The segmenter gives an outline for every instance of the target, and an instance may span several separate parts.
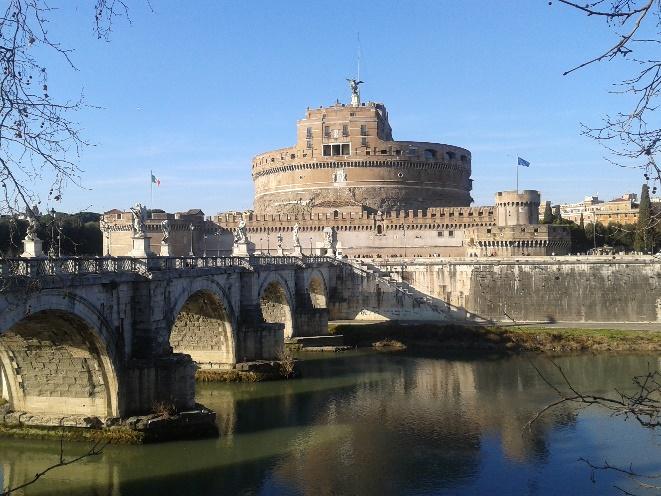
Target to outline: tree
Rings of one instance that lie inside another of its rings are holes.
[[[649,188],[647,184],[643,184],[642,188],[640,201],[639,205],[638,220],[636,227],[634,247],[636,251],[646,252],[651,248],[654,229],[654,227],[651,221],[651,205],[649,193]]]
[[[580,228],[584,230],[585,227],[584,222],[584,216],[582,212],[581,211],[579,224]]]
[[[542,223],[545,224],[552,224],[553,222],[553,216],[552,209],[550,203],[551,202],[546,202],[545,208],[544,211]]]
[[[72,101],[57,99],[49,86],[48,69],[37,57],[53,53],[59,55],[62,62],[75,69],[69,50],[50,37],[48,28],[49,18],[54,9],[44,0],[9,0],[3,13],[0,9],[0,108],[0,214],[15,214],[20,211],[32,211],[32,206],[40,204],[42,200],[32,185],[43,180],[49,181],[48,201],[60,202],[64,185],[68,183],[79,184],[80,170],[75,160],[81,147],[87,144],[72,118],[73,114],[84,105],[82,98]],[[98,38],[108,38],[114,17],[126,15],[128,9],[122,0],[94,0],[94,31]]]
[[[562,223],[562,217],[561,212],[560,205],[556,205],[554,208],[553,221],[555,223]]]
[[[615,40],[604,51],[564,72],[567,75],[592,64],[623,58],[631,66],[631,76],[615,84],[615,93],[623,95],[625,102],[634,102],[629,109],[605,117],[601,125],[595,126],[583,125],[583,134],[600,142],[608,152],[610,162],[621,167],[631,167],[640,170],[645,180],[652,182],[652,194],[656,194],[661,182],[661,169],[658,158],[661,148],[661,128],[657,119],[652,115],[659,105],[659,97],[661,89],[661,61],[658,57],[658,48],[661,43],[658,28],[661,23],[661,0],[592,0],[582,3],[566,0],[557,2],[575,9],[594,19],[604,20],[615,33]],[[648,222],[653,225],[658,223],[661,212],[653,212]]]

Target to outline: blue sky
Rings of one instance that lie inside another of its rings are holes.
[[[55,54],[48,54],[50,92],[62,96],[76,96],[82,91],[91,106],[74,116],[92,146],[81,150],[82,188],[68,187],[58,211],[123,209],[138,201],[149,203],[149,169],[163,181],[154,196],[154,207],[172,211],[201,208],[207,213],[252,207],[251,157],[261,152],[295,144],[295,123],[308,107],[349,100],[345,79],[356,72],[357,32],[362,45],[362,97],[387,104],[395,139],[443,142],[472,150],[475,204],[492,204],[494,191],[514,188],[516,155],[529,159],[531,168],[521,170],[520,187],[540,189],[544,198],[554,202],[577,201],[592,193],[608,199],[629,191],[640,192],[641,173],[606,164],[602,147],[580,135],[580,122],[598,124],[602,115],[625,106],[620,97],[608,94],[611,84],[626,74],[626,63],[600,64],[563,77],[561,72],[603,50],[614,37],[602,22],[546,0],[357,2],[353,1],[196,1],[152,0],[153,13],[145,0],[129,0],[131,22],[118,20],[109,43],[93,37],[91,1],[63,2],[51,25],[51,35],[72,49],[77,71],[69,70]]]

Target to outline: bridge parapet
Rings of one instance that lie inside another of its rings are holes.
[[[321,256],[305,257],[283,256],[260,256],[238,257],[233,256],[221,257],[155,257],[145,258],[123,257],[75,257],[53,258],[0,258],[0,278],[19,276],[26,277],[34,277],[64,275],[79,275],[129,272],[143,274],[155,271],[215,268],[239,268],[251,271],[258,267],[271,266],[295,266],[302,267],[312,265],[335,263],[335,259]]]

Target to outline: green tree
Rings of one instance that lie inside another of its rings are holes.
[[[562,223],[563,219],[561,214],[560,205],[556,205],[554,208],[553,221],[553,223]]]
[[[553,215],[550,203],[548,201],[545,206],[545,208],[543,216],[542,224],[549,224],[553,223]]]
[[[649,193],[649,188],[647,184],[643,184],[641,194],[639,208],[638,221],[636,227],[636,232],[634,246],[635,250],[639,251],[646,252],[650,249],[653,243],[653,228],[651,214],[651,205]]]

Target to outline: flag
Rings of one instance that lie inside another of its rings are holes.
[[[152,172],[151,177],[151,183],[157,185],[157,187],[160,187],[160,179],[156,178],[156,177]]]
[[[518,158],[518,164],[519,166],[528,167],[530,166],[530,162],[520,157],[516,157]]]

